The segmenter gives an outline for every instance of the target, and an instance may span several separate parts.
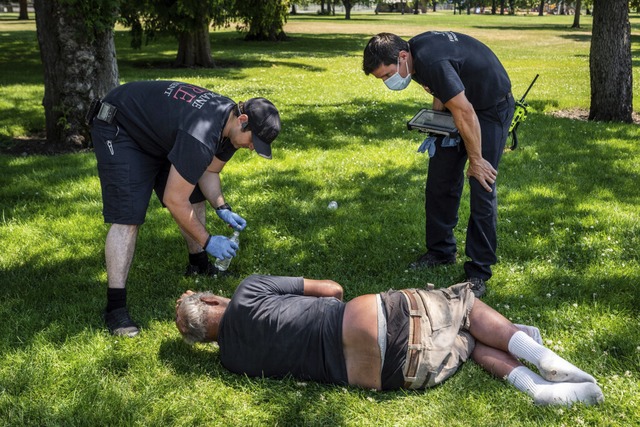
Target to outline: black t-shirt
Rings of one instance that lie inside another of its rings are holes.
[[[492,107],[502,100],[511,90],[511,83],[506,71],[494,53],[485,45],[479,41],[469,36],[451,31],[444,32],[430,31],[416,36],[409,40],[410,48],[413,60],[414,72],[412,79],[429,89],[434,96],[444,103],[463,91],[475,110],[482,110]]]
[[[334,297],[311,297],[303,295],[304,287],[303,278],[253,275],[240,282],[221,321],[218,338],[220,359],[223,366],[233,372],[251,376],[282,377],[290,374],[297,378],[335,384],[348,384],[348,380],[342,345],[342,327],[345,304]]]
[[[228,98],[191,84],[172,81],[141,81],[129,83],[116,87],[103,100],[117,107],[116,121],[140,147],[142,151],[153,156],[167,158],[176,168],[182,177],[192,184],[196,184],[215,156],[226,162],[232,157],[236,150],[227,139],[223,140],[222,133],[235,102]]]

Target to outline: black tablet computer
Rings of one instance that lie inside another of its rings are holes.
[[[427,109],[421,109],[407,124],[408,130],[417,130],[421,132],[448,135],[458,134],[458,131],[454,123],[452,115],[450,113]]]

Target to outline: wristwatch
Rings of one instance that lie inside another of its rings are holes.
[[[221,210],[228,210],[232,211],[232,210],[231,206],[227,203],[225,202],[224,204],[215,208],[216,211]]]

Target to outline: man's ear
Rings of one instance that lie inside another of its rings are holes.
[[[219,305],[220,303],[218,299],[215,296],[211,295],[200,296],[200,301],[201,301],[208,305],[215,306]]]

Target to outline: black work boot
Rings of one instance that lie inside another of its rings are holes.
[[[468,280],[465,281],[471,283],[471,289],[474,294],[477,298],[481,298],[486,292],[486,284],[484,280],[480,278],[474,277],[466,279]]]
[[[109,331],[112,335],[119,336],[135,337],[140,332],[138,327],[130,317],[126,307],[122,307],[111,311],[104,313],[104,320]]]
[[[207,267],[203,268],[197,265],[192,264],[188,264],[185,272],[185,276],[188,277],[192,276],[201,275],[212,277],[220,274],[220,272],[211,261],[207,261]]]

